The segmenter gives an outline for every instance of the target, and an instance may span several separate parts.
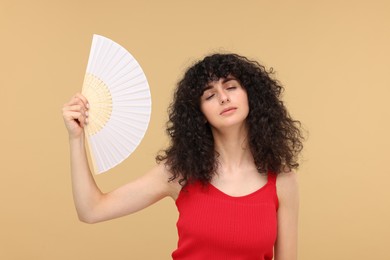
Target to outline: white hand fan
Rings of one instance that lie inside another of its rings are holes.
[[[138,63],[130,53],[120,45],[109,39],[99,35],[94,35],[86,72],[82,89],[82,93],[88,100],[90,106],[89,111],[89,123],[85,128],[85,133],[91,156],[94,172],[98,174],[107,171],[120,163],[130,155],[136,148],[144,136],[149,123],[151,111],[151,99],[148,82],[142,69]]]

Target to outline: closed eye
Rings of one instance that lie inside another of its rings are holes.
[[[215,94],[212,94],[208,96],[207,95],[206,100],[210,100],[213,96],[214,97]]]
[[[227,88],[229,90],[233,90],[237,88],[236,86],[232,86]]]

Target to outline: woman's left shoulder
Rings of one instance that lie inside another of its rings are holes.
[[[279,200],[293,199],[293,198],[298,196],[298,177],[296,172],[292,170],[286,172],[282,172],[277,175],[276,182],[276,186]]]

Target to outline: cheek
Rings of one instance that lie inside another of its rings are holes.
[[[203,115],[207,118],[207,110],[208,112],[207,105],[203,102],[201,102],[200,107],[200,109]]]
[[[246,116],[247,118],[248,115],[250,110],[249,101],[246,97],[244,100],[245,107],[246,109],[245,108],[246,112],[245,110]]]
[[[213,111],[215,111],[215,109],[212,104],[212,102],[206,102],[203,104],[201,104],[200,109],[203,115],[208,122],[212,122],[213,120]]]
[[[248,97],[246,93],[246,91],[242,96],[242,101],[241,99],[242,103],[248,108],[249,111],[249,102]]]

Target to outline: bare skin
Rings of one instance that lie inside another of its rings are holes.
[[[85,148],[84,127],[88,122],[88,102],[85,97],[78,93],[67,103],[63,107],[63,117],[69,136],[71,168],[73,195],[76,209],[80,220],[87,223],[95,223],[131,214],[143,209],[165,197],[171,197],[174,201],[178,197],[181,187],[177,181],[167,182],[171,174],[163,163],[157,165],[139,178],[108,193],[103,193],[96,184],[89,168]],[[219,159],[220,167],[217,174],[213,177],[211,184],[227,194],[233,196],[242,196],[250,193],[265,185],[267,181],[267,177],[258,174],[246,141],[246,132],[245,121],[248,111],[247,97],[244,89],[234,80],[221,79],[212,83],[201,98],[201,109],[212,128],[216,149],[220,155]],[[278,233],[275,248],[275,260],[297,260],[297,241],[298,211],[299,203],[297,178],[295,172],[286,172],[277,176],[277,188],[279,201],[278,220]]]

